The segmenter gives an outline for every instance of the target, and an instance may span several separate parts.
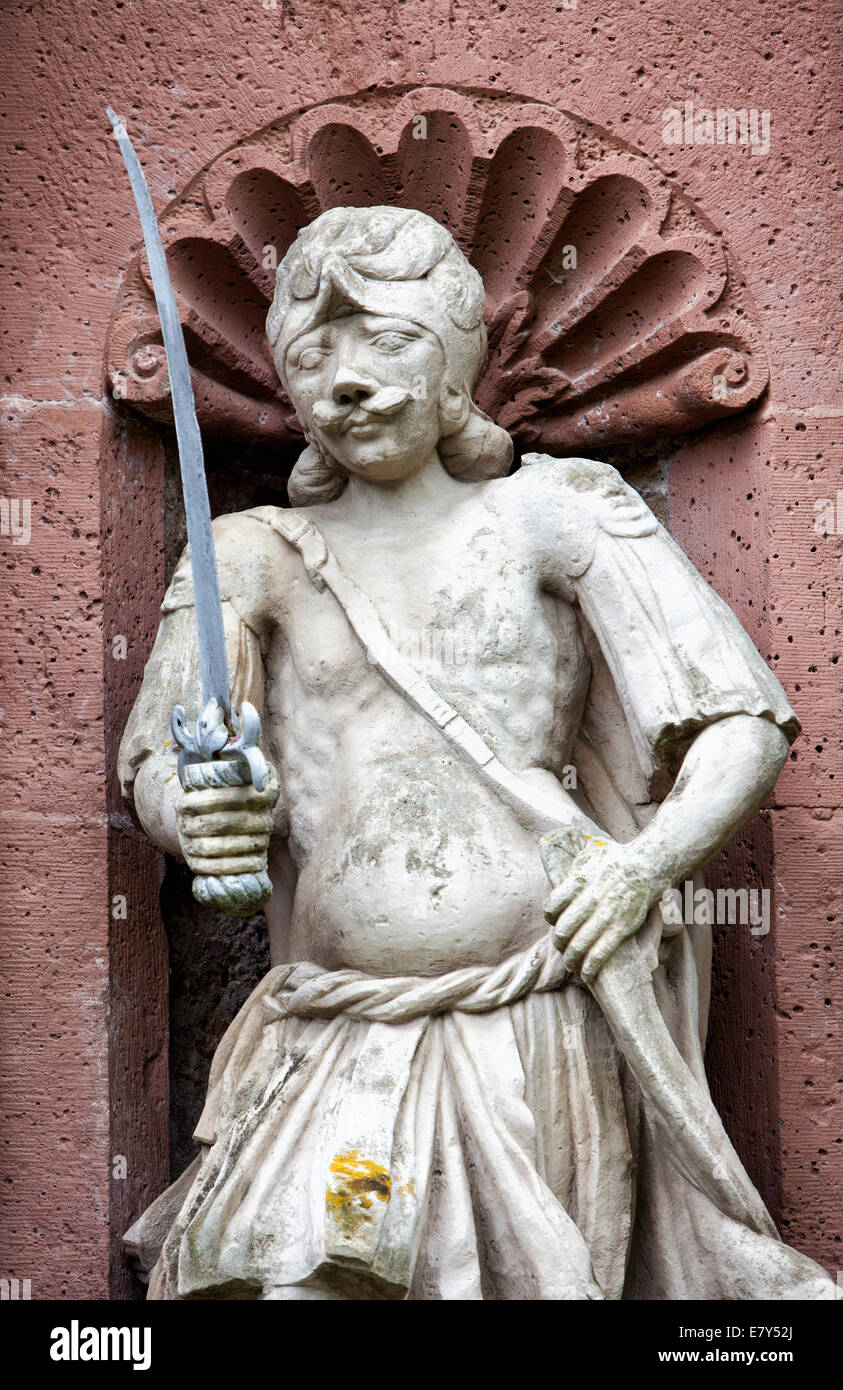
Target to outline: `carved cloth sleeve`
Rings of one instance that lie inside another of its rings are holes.
[[[641,499],[611,468],[577,460],[577,487],[563,487],[568,543],[563,540],[562,564],[587,628],[585,635],[593,670],[592,688],[581,735],[590,752],[599,750],[605,771],[623,768],[622,800],[639,804],[666,795],[694,736],[707,725],[739,713],[767,718],[778,725],[791,742],[801,728],[781,686],[726,603],[709,586]],[[636,777],[630,774],[630,742],[637,762]]]
[[[577,586],[581,608],[598,640],[627,713],[630,729],[642,760],[673,771],[684,756],[689,739],[705,725],[739,712],[764,717],[778,724],[792,742],[801,727],[780,686],[728,606],[704,582],[673,540],[662,530],[635,540],[603,533],[598,539],[592,564]]]

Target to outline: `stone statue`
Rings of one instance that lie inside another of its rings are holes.
[[[483,284],[442,226],[416,210],[333,208],[303,230],[281,264],[267,326],[278,372],[308,440],[289,481],[290,511],[265,507],[218,519],[214,527],[234,702],[251,701],[262,714],[265,752],[276,772],[262,793],[243,785],[182,793],[168,730],[172,705],[200,708],[190,569],[183,557],[164,600],[162,624],[120,752],[122,784],[149,836],[200,874],[257,873],[268,865],[274,891],[266,910],[274,964],[219,1043],[196,1136],[201,1155],[126,1235],[158,1299],[758,1299],[835,1297],[825,1272],[782,1243],[724,1134],[712,1164],[692,1158],[689,1133],[641,1052],[649,1024],[632,1000],[621,1024],[602,1003],[639,960],[688,1073],[677,1103],[711,1107],[702,1064],[711,940],[707,926],[666,923],[658,904],[668,888],[693,876],[766,801],[799,726],[782,690],[733,616],[614,468],[591,460],[529,455],[512,475],[512,441],[471,399],[486,360]]]

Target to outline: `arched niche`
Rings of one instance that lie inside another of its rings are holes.
[[[766,358],[741,276],[716,230],[654,164],[580,120],[543,105],[424,87],[407,93],[373,93],[296,114],[245,137],[206,166],[159,218],[192,365],[199,421],[206,435],[272,452],[301,443],[301,434],[274,370],[263,329],[278,263],[302,226],[330,206],[394,204],[416,207],[443,222],[485,279],[490,353],[477,401],[514,435],[517,445],[564,455],[595,449],[633,449],[745,410],[764,390],[768,377]],[[124,275],[108,345],[108,372],[113,394],[153,421],[171,419],[166,365],[144,252],[135,255]]]

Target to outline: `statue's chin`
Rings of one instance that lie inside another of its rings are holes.
[[[408,477],[419,469],[425,460],[416,453],[409,455],[377,447],[362,448],[347,451],[346,456],[337,460],[345,473],[374,482],[398,482]]]

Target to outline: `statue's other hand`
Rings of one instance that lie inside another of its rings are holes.
[[[181,850],[188,865],[195,875],[221,876],[260,873],[266,869],[269,841],[273,826],[273,809],[279,797],[279,786],[272,768],[264,790],[259,791],[252,785],[209,788],[183,793],[175,809]]]
[[[644,858],[631,846],[609,841],[590,846],[579,854],[568,875],[553,891],[545,903],[545,916],[554,923],[553,939],[566,967],[590,984],[619,945],[641,927],[651,906],[661,897],[666,883],[653,877]]]

